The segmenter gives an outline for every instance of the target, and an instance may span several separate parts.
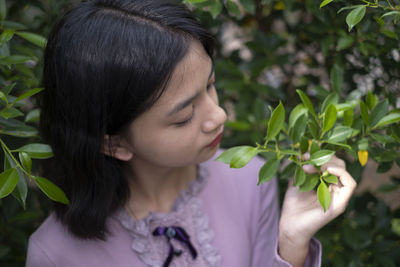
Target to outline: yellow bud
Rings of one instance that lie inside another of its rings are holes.
[[[367,163],[368,159],[368,151],[366,150],[359,150],[358,153],[358,158],[361,165],[363,166]]]

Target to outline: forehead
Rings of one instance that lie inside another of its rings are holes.
[[[169,107],[173,106],[176,103],[191,96],[207,84],[212,65],[212,61],[200,43],[192,41],[190,45],[187,53],[181,61],[177,65],[171,76],[170,80],[167,85],[167,88],[154,105],[154,108]]]

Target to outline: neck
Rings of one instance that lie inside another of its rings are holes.
[[[187,188],[192,180],[196,179],[197,168],[196,165],[192,165],[174,168],[158,167],[150,166],[142,162],[136,162],[132,162],[126,170],[126,174],[129,176],[131,196],[126,206],[128,213],[137,219],[141,219],[147,216],[150,211],[161,212],[170,212],[175,201],[180,194],[181,191]]]

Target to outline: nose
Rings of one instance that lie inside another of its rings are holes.
[[[206,119],[202,124],[202,131],[206,133],[210,133],[220,129],[223,125],[225,122],[227,118],[227,116],[224,110],[218,105],[218,100],[217,103],[213,102],[209,103],[210,107],[206,112]]]

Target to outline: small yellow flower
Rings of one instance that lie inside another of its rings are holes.
[[[363,166],[367,163],[368,159],[368,151],[366,150],[359,150],[358,153],[358,158],[361,165]]]

